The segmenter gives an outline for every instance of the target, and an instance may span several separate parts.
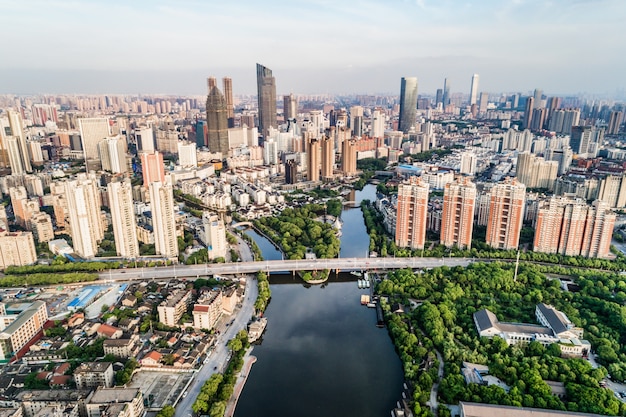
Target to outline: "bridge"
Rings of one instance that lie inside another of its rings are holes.
[[[467,266],[475,260],[468,258],[426,258],[414,257],[412,258],[344,258],[301,260],[282,260],[191,265],[177,265],[166,267],[127,269],[118,269],[106,271],[99,274],[101,280],[110,281],[127,281],[147,279],[157,279],[186,278],[211,275],[251,274],[260,271],[271,272],[286,272],[329,269],[336,271],[351,271],[384,270],[410,268],[414,269],[431,268],[442,266]]]
[[[232,228],[245,227],[251,228],[253,227],[253,223],[248,221],[241,221],[243,222],[238,222],[231,225]]]

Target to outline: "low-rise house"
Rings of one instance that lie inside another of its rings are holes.
[[[122,337],[123,333],[122,329],[106,324],[101,324],[98,328],[96,332],[100,337],[104,337],[110,339],[118,339]]]
[[[142,417],[145,413],[143,396],[139,388],[106,388],[100,387],[91,393],[84,403],[84,417],[91,417],[120,416],[127,417]]]
[[[160,366],[160,362],[162,358],[162,356],[159,352],[153,351],[149,352],[145,357],[140,360],[140,362],[142,366],[153,367]]]

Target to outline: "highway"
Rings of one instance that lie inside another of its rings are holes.
[[[416,257],[412,258],[346,258],[299,260],[286,260],[243,262],[212,264],[186,265],[176,265],[167,267],[115,269],[100,273],[100,279],[106,281],[129,281],[147,279],[164,279],[193,277],[211,275],[222,275],[251,274],[260,271],[272,272],[304,270],[320,270],[324,269],[350,271],[379,270],[410,268],[432,268],[442,266],[467,266],[474,260],[469,258],[425,258]]]

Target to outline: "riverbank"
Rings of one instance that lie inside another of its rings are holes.
[[[235,412],[236,406],[241,393],[244,387],[251,369],[252,365],[257,361],[256,357],[251,355],[253,348],[251,346],[244,357],[244,364],[237,377],[237,381],[235,385],[233,393],[231,397],[228,402],[224,416],[227,417],[233,417]]]

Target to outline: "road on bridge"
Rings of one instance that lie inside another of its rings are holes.
[[[230,275],[255,273],[259,271],[273,272],[307,270],[321,270],[325,269],[347,271],[381,270],[411,268],[432,268],[442,266],[466,266],[475,261],[469,258],[426,258],[414,257],[412,258],[346,258],[299,260],[286,260],[243,262],[212,264],[188,265],[177,265],[166,267],[127,269],[116,269],[100,273],[100,279],[106,281],[129,281],[147,279],[160,279],[185,278],[212,275]]]

